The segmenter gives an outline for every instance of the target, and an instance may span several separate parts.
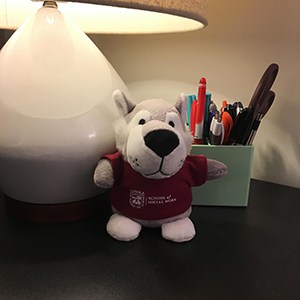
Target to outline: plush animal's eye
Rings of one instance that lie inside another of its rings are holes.
[[[151,119],[151,113],[149,111],[145,110],[140,110],[135,114],[129,124],[130,126],[130,128],[134,128],[136,126],[141,129],[141,125],[147,124]]]
[[[172,111],[168,112],[167,112],[165,120],[166,124],[167,124],[172,127],[176,130],[182,130],[182,124],[180,119],[180,115],[179,117],[178,112]]]
[[[175,127],[175,125],[173,121],[169,121],[169,123],[168,123],[171,127]]]

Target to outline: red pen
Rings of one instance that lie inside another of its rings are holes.
[[[201,78],[199,82],[198,91],[198,95],[196,115],[195,126],[194,143],[197,144],[203,144],[204,140],[203,139],[204,119],[205,112],[206,94],[206,80],[205,78]]]
[[[193,137],[195,133],[195,125],[196,115],[197,105],[197,101],[195,100],[193,100],[192,105],[191,111],[190,124],[190,131],[192,135]]]

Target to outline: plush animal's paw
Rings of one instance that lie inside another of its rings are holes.
[[[130,241],[136,239],[139,235],[142,225],[126,217],[115,213],[111,216],[106,228],[108,233],[114,238],[120,241]]]
[[[207,176],[206,178],[207,180],[211,180],[219,178],[224,176],[228,173],[228,169],[226,165],[223,163],[219,161],[211,159],[207,159],[208,168],[207,172]]]
[[[111,164],[107,159],[101,159],[98,164],[95,170],[94,175],[94,181],[97,186],[106,189],[108,189],[112,187],[114,183],[113,172]]]
[[[184,218],[172,222],[166,223],[162,225],[162,234],[163,238],[176,242],[183,242],[190,241],[194,237],[196,233],[194,225],[190,219],[188,218]]]

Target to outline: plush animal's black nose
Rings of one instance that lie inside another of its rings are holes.
[[[155,130],[148,132],[144,138],[144,140],[147,147],[148,147],[158,155],[158,156],[163,157],[171,153],[179,144],[179,140],[176,134],[169,130],[165,129],[157,129],[159,130]]]

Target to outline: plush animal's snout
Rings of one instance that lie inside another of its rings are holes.
[[[156,153],[159,157],[163,157],[171,153],[179,144],[179,139],[175,133],[167,129],[159,129],[151,131],[145,135],[144,139],[146,146]]]

